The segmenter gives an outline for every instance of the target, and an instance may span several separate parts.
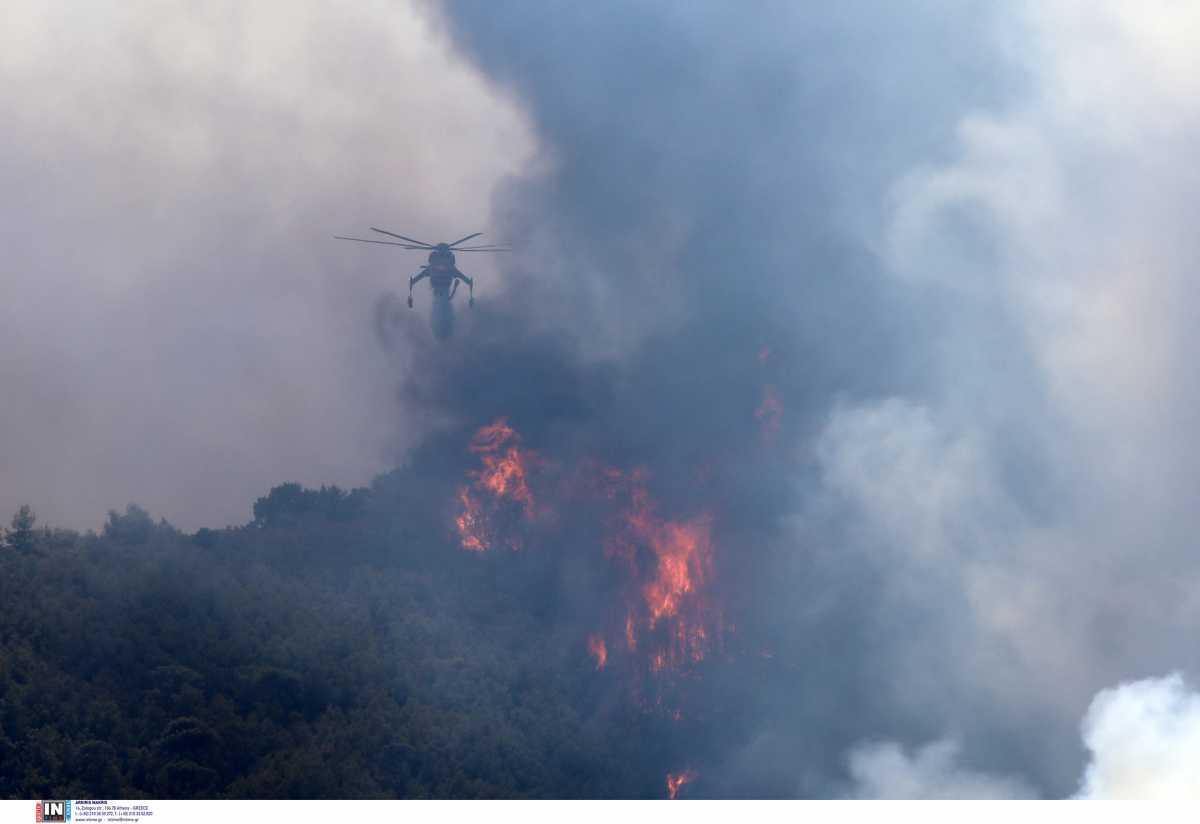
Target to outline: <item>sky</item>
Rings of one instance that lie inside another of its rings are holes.
[[[836,4],[679,2],[540,5],[366,3],[349,10],[315,3],[205,6],[124,3],[79,14],[58,3],[16,4],[0,38],[0,111],[9,127],[1,158],[4,303],[0,315],[0,505],[32,504],[46,521],[85,528],[132,500],[183,528],[245,522],[253,499],[278,482],[364,484],[441,430],[507,415],[543,450],[648,465],[668,506],[717,506],[723,594],[744,608],[746,628],[800,674],[763,680],[745,728],[709,756],[710,795],[1118,797],[1196,793],[1179,767],[1197,756],[1197,483],[1197,258],[1200,12],[1185,3],[1087,2]],[[419,263],[416,254],[331,240],[373,224],[434,241],[481,230],[515,247],[504,260],[471,260],[480,305],[452,344],[435,345],[418,311],[386,342],[376,333],[374,307]],[[754,415],[769,390],[781,412],[770,434]],[[717,466],[713,485],[695,483],[697,466]]]
[[[378,296],[398,290],[423,261],[416,252],[332,240],[380,226],[436,241],[490,229],[490,189],[529,161],[535,142],[519,107],[453,54],[419,9],[409,4],[216,3],[199,10],[191,3],[15,3],[6,5],[0,52],[0,116],[5,121],[0,177],[4,189],[0,380],[0,504],[8,511],[28,502],[45,522],[78,528],[98,528],[108,510],[135,502],[183,529],[247,522],[254,499],[282,481],[360,486],[391,465],[419,432],[399,416],[371,321]],[[491,261],[478,261],[480,275],[494,274]]]

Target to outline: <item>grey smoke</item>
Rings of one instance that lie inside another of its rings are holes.
[[[1100,689],[1169,671],[1195,671],[1197,446],[1195,177],[1198,13],[1178,6],[1059,2],[996,6],[927,1],[900,5],[763,3],[447,4],[380,28],[391,6],[369,8],[348,21],[317,2],[281,32],[277,16],[222,7],[207,18],[145,7],[78,21],[40,3],[17,7],[0,50],[0,111],[13,124],[3,158],[5,277],[0,502],[29,499],[49,518],[87,523],[128,498],[185,525],[239,520],[238,510],[276,481],[361,483],[432,429],[467,428],[508,414],[537,449],[649,466],[665,508],[717,507],[721,596],[739,619],[739,642],[768,652],[703,685],[708,705],[728,711],[723,723],[697,734],[697,795],[840,795],[856,776],[939,775],[1052,797],[1073,794],[1089,760],[1077,726]],[[445,348],[433,345],[423,315],[396,330],[391,355],[377,345],[370,308],[413,264],[324,238],[392,216],[415,236],[481,229],[489,210],[493,233],[519,250],[495,270],[496,286]],[[776,440],[764,442],[753,413],[770,384],[785,408]],[[850,757],[869,741],[896,742],[865,761]],[[67,52],[82,70],[61,76]]]
[[[1114,3],[1082,9],[1069,2],[990,9],[933,3],[824,9],[765,3],[752,13],[723,4],[617,4],[555,11],[447,5],[447,25],[466,54],[523,102],[545,147],[546,167],[508,183],[494,201],[510,235],[536,252],[513,262],[512,278],[537,301],[524,326],[548,327],[570,341],[569,357],[613,364],[617,398],[588,421],[589,439],[646,459],[686,502],[685,466],[707,453],[726,467],[719,493],[729,576],[749,635],[776,650],[777,669],[756,670],[752,689],[712,695],[755,704],[715,753],[707,791],[716,794],[831,794],[846,779],[844,755],[865,740],[956,740],[975,775],[1000,775],[1038,795],[1072,793],[1086,759],[1075,729],[1093,695],[1106,685],[1175,667],[1194,668],[1195,518],[1189,503],[1198,464],[1187,420],[1193,407],[1194,245],[1187,239],[1197,195],[1187,147],[1194,142],[1193,12],[1173,7],[1142,13]],[[747,407],[769,379],[785,404],[783,439],[766,455],[756,450]],[[756,371],[750,353],[769,345],[766,371]]]
[[[19,1],[7,4],[0,39],[0,182],[6,194],[0,213],[0,467],[0,510],[7,512],[28,501],[46,523],[98,528],[106,511],[132,501],[184,528],[246,522],[253,500],[278,482],[365,484],[418,437],[420,429],[396,413],[394,365],[381,353],[370,324],[374,301],[387,290],[401,291],[422,260],[418,254],[332,240],[380,224],[421,237],[488,229],[488,195],[498,177],[520,168],[534,144],[519,110],[452,54],[413,5],[374,1],[345,8],[324,2],[239,4],[133,3],[75,4]],[[503,288],[487,260],[474,262],[486,295]],[[427,309],[405,320],[428,327]]]

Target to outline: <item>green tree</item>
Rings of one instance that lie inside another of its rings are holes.
[[[155,530],[154,521],[147,511],[133,503],[127,505],[124,516],[112,509],[108,514],[108,519],[104,527],[104,533],[107,538],[135,545],[146,543]]]
[[[32,551],[34,546],[34,527],[36,523],[36,515],[29,505],[23,505],[13,516],[11,522],[11,529],[7,536],[7,541],[10,546],[19,551],[28,553]]]

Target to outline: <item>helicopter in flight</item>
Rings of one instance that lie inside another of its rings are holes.
[[[429,251],[428,262],[414,275],[409,278],[408,308],[414,307],[412,293],[415,285],[425,278],[429,279],[433,294],[432,329],[436,338],[443,339],[450,337],[454,327],[454,316],[451,302],[461,283],[465,283],[469,291],[469,307],[474,305],[473,289],[474,281],[456,267],[455,252],[502,252],[511,251],[507,247],[492,245],[462,246],[465,242],[481,236],[481,232],[473,233],[450,243],[432,244],[371,226],[371,231],[396,238],[401,242],[341,236],[334,239],[398,246],[405,249]]]

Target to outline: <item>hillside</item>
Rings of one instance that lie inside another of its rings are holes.
[[[111,515],[101,534],[34,528],[31,541],[12,541],[0,554],[0,791],[3,797],[662,797],[670,761],[661,715],[645,712],[613,686],[617,675],[596,671],[581,640],[557,625],[554,567],[512,554],[498,560],[458,551],[451,541],[431,540],[425,501],[396,498],[401,472],[367,490],[277,488],[255,505],[255,520],[242,527],[185,534],[133,507]]]

